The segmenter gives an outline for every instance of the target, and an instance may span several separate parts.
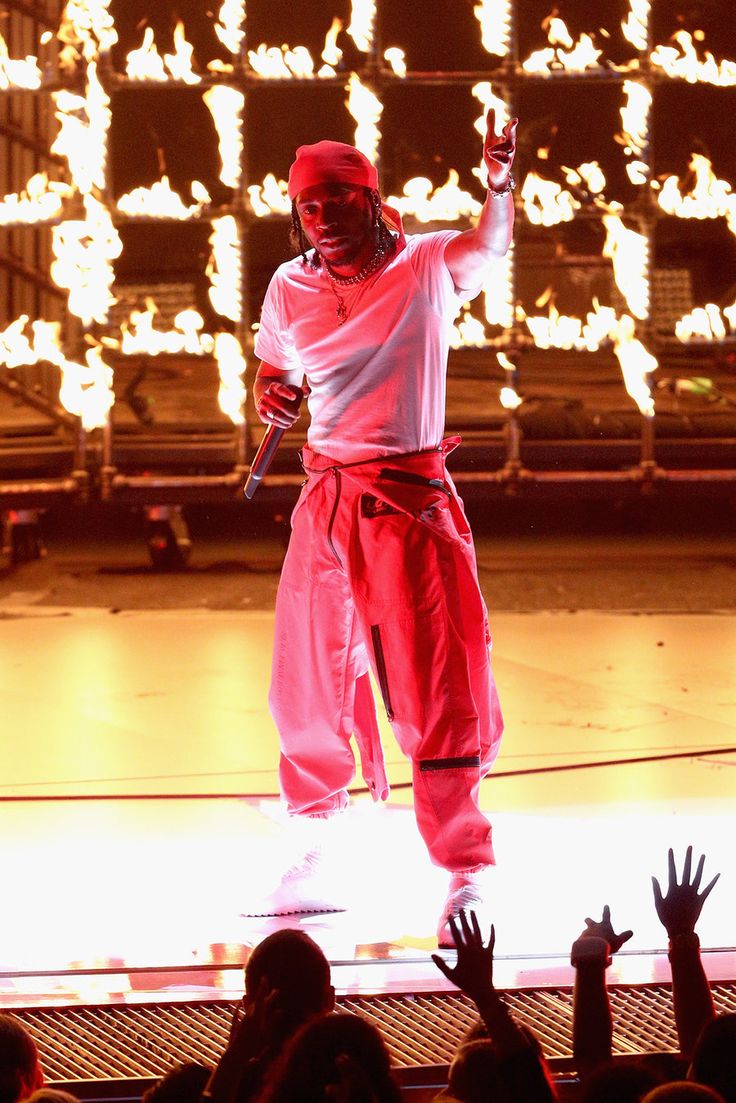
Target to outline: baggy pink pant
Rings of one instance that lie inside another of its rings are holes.
[[[345,808],[356,765],[349,739],[355,734],[360,749],[364,776],[376,799],[389,795],[368,676],[369,668],[380,687],[385,708],[401,750],[412,761],[415,815],[433,863],[452,871],[473,870],[494,863],[490,825],[478,806],[479,783],[496,757],[503,724],[489,657],[490,636],[485,606],[479,588],[471,533],[460,501],[445,467],[445,453],[456,445],[450,440],[439,449],[342,466],[305,448],[303,455],[308,478],[292,517],[292,534],[281,577],[276,605],[275,648],[269,704],[281,738],[280,783],[290,813],[325,816]]]

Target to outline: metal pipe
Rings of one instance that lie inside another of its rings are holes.
[[[21,383],[9,376],[9,369],[0,369],[0,389],[20,400],[25,404],[47,415],[52,421],[70,428],[75,428],[78,420],[62,407],[52,403],[41,395],[30,390]]]

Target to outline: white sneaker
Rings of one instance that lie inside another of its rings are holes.
[[[451,918],[455,918],[463,911],[479,911],[483,905],[483,897],[478,879],[474,874],[461,873],[452,875],[446,901],[438,924],[437,933],[438,947],[454,949],[455,945],[449,922]]]
[[[301,915],[341,912],[346,910],[345,905],[339,901],[333,887],[324,873],[321,847],[315,847],[306,852],[302,859],[287,870],[274,890],[266,896],[245,914],[255,917]]]

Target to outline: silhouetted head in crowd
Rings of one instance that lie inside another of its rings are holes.
[[[300,930],[286,929],[272,933],[256,946],[245,965],[245,1007],[252,1007],[256,1000],[276,991],[283,1037],[287,1036],[312,1016],[326,1013],[334,1009],[334,989],[331,984],[329,963],[319,946],[307,935]]]
[[[447,1092],[443,1094],[462,1103],[488,1103],[507,1099],[496,1052],[490,1040],[479,1039],[462,1044],[458,1049],[449,1068]]]
[[[718,1016],[705,1026],[696,1044],[689,1073],[690,1079],[713,1088],[719,1093],[727,1103],[736,1103],[736,1012]]]
[[[212,1070],[206,1066],[193,1062],[186,1062],[174,1067],[160,1080],[143,1094],[141,1103],[198,1103],[203,1092],[210,1078]]]
[[[449,1069],[447,1090],[442,1093],[443,1100],[456,1100],[461,1103],[516,1103],[511,1088],[506,1081],[503,1062],[499,1058],[493,1043],[484,1024],[479,1021],[466,1032],[464,1040],[458,1048]],[[521,1024],[520,1029],[526,1037],[531,1049],[538,1057],[545,1071],[546,1065],[539,1040],[532,1030]]]
[[[635,1062],[621,1063],[608,1063],[596,1069],[586,1080],[580,1103],[638,1103],[651,1091],[662,1084],[663,1078],[659,1071],[643,1063]]]
[[[368,1022],[350,1014],[329,1014],[313,1020],[302,1028],[293,1038],[275,1069],[262,1099],[266,1103],[401,1103],[400,1089],[391,1072],[389,1054],[379,1032]]]
[[[671,1083],[659,1086],[644,1097],[642,1103],[724,1103],[721,1095],[710,1088],[690,1081],[676,1081]]]
[[[42,1087],[44,1080],[35,1043],[30,1034],[19,1020],[12,1015],[0,1013],[0,1103],[17,1103],[28,1098],[36,1090]]]
[[[49,1087],[42,1087],[34,1092],[28,1099],[28,1103],[79,1103],[78,1098],[71,1093],[63,1090]]]

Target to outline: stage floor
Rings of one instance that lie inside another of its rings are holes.
[[[251,947],[280,921],[244,917],[292,857],[295,840],[276,799],[277,738],[266,707],[273,613],[188,610],[120,612],[24,605],[19,594],[1,601],[3,736],[0,746],[0,845],[6,894],[0,943],[0,1005],[236,997],[242,990],[241,964]],[[493,820],[498,866],[492,873],[488,914],[497,931],[497,983],[503,987],[569,983],[568,952],[585,919],[610,904],[615,926],[636,931],[611,976],[624,982],[668,979],[665,939],[653,909],[650,875],[666,878],[668,846],[681,855],[688,844],[707,855],[706,877],[720,870],[722,877],[704,909],[699,928],[713,978],[735,977],[736,862],[732,844],[736,822],[736,618],[732,615],[641,615],[582,612],[493,615],[494,665],[508,728],[495,772],[482,786],[482,804]],[[334,859],[350,907],[346,912],[298,921],[328,953],[339,992],[428,991],[448,987],[430,959],[446,875],[430,866],[414,826],[408,770],[385,723],[384,738],[393,792],[387,806],[376,807],[359,791],[341,824]]]

